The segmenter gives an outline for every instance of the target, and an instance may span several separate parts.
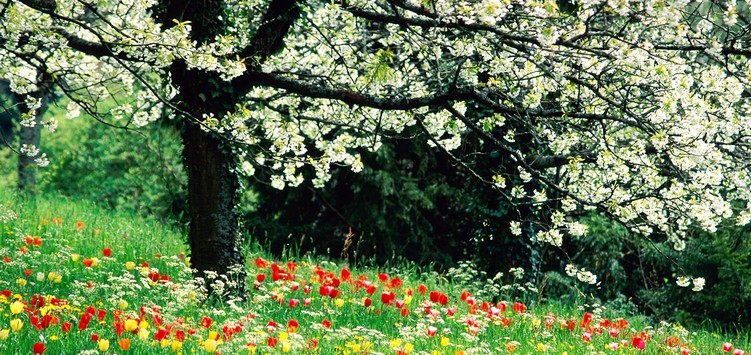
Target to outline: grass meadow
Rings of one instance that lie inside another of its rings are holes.
[[[490,354],[516,353],[587,354],[595,353],[642,354],[741,354],[751,351],[748,333],[722,334],[714,328],[686,329],[678,325],[625,314],[582,302],[570,304],[498,297],[485,299],[445,276],[408,265],[398,268],[350,268],[344,264],[307,256],[271,257],[253,243],[247,249],[247,300],[207,296],[192,278],[189,255],[182,231],[133,215],[101,210],[84,201],[46,196],[34,205],[20,201],[5,193],[0,193],[0,233],[0,354],[160,354],[164,353],[193,354]],[[212,281],[219,286],[238,280],[216,279]],[[9,219],[11,209],[17,218]]]

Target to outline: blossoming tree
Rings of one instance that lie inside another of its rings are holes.
[[[667,239],[680,250],[690,227],[713,231],[725,218],[744,224],[751,220],[748,164],[751,127],[747,86],[751,77],[747,3],[711,1],[514,1],[380,0],[376,1],[212,0],[100,0],[11,0],[0,9],[0,58],[11,65],[1,71],[19,93],[36,84],[27,74],[42,68],[71,100],[69,115],[82,108],[107,123],[141,125],[160,118],[163,105],[183,126],[184,158],[189,173],[190,241],[194,265],[202,276],[207,270],[223,274],[233,265],[242,264],[235,211],[241,175],[253,175],[258,168],[272,172],[271,185],[280,189],[309,179],[322,187],[333,163],[362,168],[356,151],[379,148],[379,137],[416,125],[431,144],[462,161],[455,151],[469,135],[504,153],[504,166],[488,158],[487,165],[499,165],[496,174],[473,176],[502,192],[511,207],[529,210],[509,226],[511,233],[560,247],[566,235],[584,235],[587,229],[576,218],[594,209],[629,227],[637,235]],[[595,282],[594,276],[571,265],[566,271],[586,282]],[[133,98],[111,109],[100,106],[102,98]],[[535,210],[545,208],[551,218],[534,218]]]

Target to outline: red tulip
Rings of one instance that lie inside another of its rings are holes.
[[[278,339],[273,337],[269,337],[267,342],[268,346],[269,347],[274,348],[277,344],[279,340]]]
[[[634,337],[632,340],[632,346],[642,350],[644,349],[646,344],[645,342],[642,338],[638,337]]]
[[[427,330],[427,335],[430,337],[436,336],[438,328],[437,330],[437,328],[433,326],[429,326]]]
[[[206,328],[210,328],[213,322],[211,318],[207,317],[203,317],[200,323],[200,325]]]
[[[34,354],[41,354],[45,352],[46,348],[45,344],[43,343],[37,342],[33,344],[33,346],[32,350]]]
[[[297,330],[299,326],[299,322],[297,320],[293,319],[292,319],[288,321],[288,328],[287,328],[289,333],[295,333]]]
[[[382,291],[381,299],[382,303],[389,305],[391,305],[395,299],[396,295],[394,292],[384,291],[383,293]]]
[[[582,340],[586,342],[591,342],[592,338],[592,334],[589,332],[584,332],[582,336]]]
[[[78,325],[79,330],[86,330],[92,318],[92,314],[87,312],[87,313],[82,314]]]

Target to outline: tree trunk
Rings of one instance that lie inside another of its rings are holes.
[[[240,187],[231,148],[227,146],[220,136],[204,131],[198,121],[208,115],[221,120],[226,113],[234,110],[251,87],[234,81],[229,83],[221,79],[219,73],[188,68],[184,61],[178,60],[172,63],[170,70],[172,83],[180,90],[175,102],[193,117],[182,117],[183,126],[183,156],[188,175],[188,198],[190,222],[189,235],[193,267],[198,271],[196,276],[208,278],[214,273],[227,276],[231,280],[222,280],[225,286],[211,285],[211,280],[207,278],[207,286],[210,291],[223,287],[226,294],[245,296],[245,272],[241,238],[238,233],[238,217],[235,209]],[[191,38],[198,43],[207,43],[224,33],[227,23],[223,19],[226,5],[224,0],[160,0],[154,13],[166,29],[175,25],[175,19],[179,22],[190,21],[192,27]],[[262,22],[248,47],[239,52],[241,58],[252,58],[259,63],[280,50],[285,37],[299,13],[295,0],[271,0],[263,16]],[[236,266],[236,273],[229,272]]]
[[[34,126],[21,125],[18,133],[20,143],[19,147],[32,146],[38,149],[41,143],[42,125],[42,120],[43,116],[46,111],[49,97],[52,85],[52,80],[45,72],[39,71],[37,81],[37,90],[21,97],[19,104],[19,118],[23,115],[30,113],[33,117]],[[36,193],[37,181],[37,166],[34,159],[39,157],[21,153],[18,158],[18,181],[17,186],[19,190],[29,196],[33,197]],[[35,109],[27,105],[26,100],[27,97],[32,97],[40,101],[40,106]]]
[[[235,207],[238,197],[239,181],[234,171],[233,160],[228,148],[224,148],[221,140],[204,131],[194,123],[187,123],[182,135],[184,144],[183,154],[188,176],[188,196],[190,223],[189,236],[193,267],[199,271],[197,276],[206,278],[206,284],[210,291],[227,292],[242,296],[245,292],[244,258],[241,248],[241,240],[237,230],[238,222]],[[212,283],[212,273],[228,276],[228,281],[219,276],[226,288]],[[230,271],[233,267],[237,267],[235,272]]]

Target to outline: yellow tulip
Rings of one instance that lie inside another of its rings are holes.
[[[137,335],[140,340],[145,341],[149,339],[149,331],[145,329],[140,329],[137,334]]]
[[[9,330],[7,329],[4,329],[0,330],[0,340],[7,340],[7,339],[9,336]]]
[[[138,321],[137,321],[134,319],[126,319],[124,322],[124,326],[126,331],[131,332],[137,328],[138,326]]]
[[[16,315],[22,312],[24,308],[24,304],[22,302],[16,301],[12,303],[11,302],[10,309],[12,314],[15,315]]]
[[[206,351],[210,353],[214,353],[215,352],[218,345],[217,341],[213,339],[208,339],[204,341],[203,346]]]
[[[105,339],[100,339],[98,342],[98,347],[100,351],[105,352],[109,349],[110,344],[109,340]]]
[[[182,346],[182,342],[178,341],[176,339],[171,342],[171,350],[174,352],[179,352]]]
[[[24,324],[22,320],[20,319],[14,319],[10,321],[10,326],[13,331],[17,331],[16,332],[21,330]]]

